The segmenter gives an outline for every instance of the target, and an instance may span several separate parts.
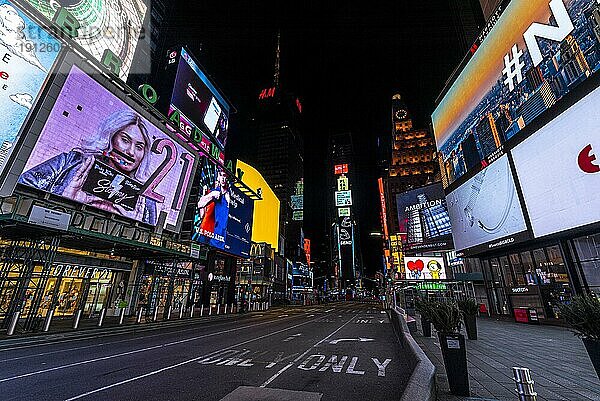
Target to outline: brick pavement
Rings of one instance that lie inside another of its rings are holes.
[[[422,337],[420,322],[418,322],[418,333],[413,333],[415,339],[437,368],[438,400],[443,401],[489,400],[496,401],[518,401],[512,374],[512,367],[528,367],[531,371],[539,401],[600,401],[600,381],[596,375],[584,346],[580,339],[567,329],[562,327],[529,325],[506,321],[499,321],[492,318],[478,318],[478,340],[467,340],[467,347],[471,397],[458,397],[450,395],[437,335],[434,329],[431,338]]]

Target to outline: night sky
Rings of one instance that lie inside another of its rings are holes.
[[[169,44],[186,44],[238,110],[231,118],[229,141],[244,140],[248,117],[254,108],[261,88],[272,86],[276,32],[281,30],[281,85],[302,98],[305,123],[305,233],[313,242],[313,254],[320,252],[317,244],[325,239],[326,221],[322,189],[325,185],[327,146],[325,139],[331,133],[351,131],[357,155],[359,214],[364,262],[368,276],[381,267],[381,244],[369,239],[368,232],[380,230],[376,156],[377,137],[387,141],[391,135],[391,96],[400,92],[408,106],[416,127],[428,126],[435,101],[445,82],[466,52],[458,44],[443,1],[252,1],[177,1],[169,29]]]

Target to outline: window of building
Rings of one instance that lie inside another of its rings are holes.
[[[580,264],[588,286],[591,291],[595,293],[600,297],[600,234],[576,238],[573,242],[579,258]]]

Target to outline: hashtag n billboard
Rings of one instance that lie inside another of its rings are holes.
[[[569,92],[591,76],[600,68],[600,4],[595,0],[512,0],[506,7],[501,16],[483,31],[488,33],[471,51],[472,55],[463,68],[459,70],[443,93],[432,118],[446,188],[467,173],[471,176],[501,156],[518,142],[521,131],[541,114],[552,107]]]

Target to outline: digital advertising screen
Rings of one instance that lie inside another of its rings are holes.
[[[192,236],[193,241],[208,245],[240,257],[246,258],[250,256],[250,252],[252,233],[254,201],[231,184],[230,180],[222,167],[218,166],[207,158],[203,158],[202,166],[199,172],[200,176],[200,190],[195,212]]]
[[[0,187],[5,173],[10,167],[9,163],[13,150],[17,147],[22,128],[53,66],[61,48],[61,43],[32,21],[12,2],[0,0],[0,61],[0,125],[2,129],[0,133]],[[13,188],[0,189],[0,195],[10,195]]]
[[[441,154],[442,171],[449,184],[486,161],[507,142],[546,110],[552,108],[558,100],[592,75],[600,68],[600,35],[595,17],[600,11],[600,3],[596,0],[514,0],[509,3],[476,50],[445,93],[432,115],[433,126],[438,149]]]
[[[597,191],[600,187],[600,88],[597,88],[514,148],[512,153],[535,238],[582,226],[600,221],[600,197]]]
[[[446,197],[448,210],[450,217],[455,248],[465,253],[474,253],[492,249],[528,239],[527,228],[517,193],[513,176],[509,165],[508,156],[504,155],[451,193]]]
[[[257,243],[264,242],[270,244],[273,249],[277,252],[279,249],[279,226],[280,202],[276,195],[259,171],[245,162],[238,160],[235,167],[243,172],[242,181],[252,189],[261,195],[261,200],[254,202],[254,209],[252,223],[252,241]]]
[[[440,257],[414,257],[404,256],[406,279],[411,280],[443,280],[447,279],[444,259]]]
[[[452,238],[452,230],[442,183],[437,183],[396,195],[399,227],[398,228],[405,251],[444,250],[452,249],[453,245]]]
[[[127,104],[77,66],[73,64],[54,103],[41,131],[18,182],[23,185],[50,193],[83,204],[156,227],[162,213],[166,214],[165,227],[177,231],[182,218],[186,200],[190,190],[197,157],[190,151]],[[48,104],[54,98],[48,97]],[[115,86],[112,92],[119,91]]]
[[[351,190],[346,190],[348,191],[336,191],[335,194],[335,201],[336,207],[352,206],[352,199]]]
[[[99,61],[101,61],[106,50],[110,51],[120,58],[121,64],[119,77],[125,81],[130,73],[143,74],[150,73],[150,59],[138,64],[141,70],[131,71],[135,51],[142,31],[144,19],[148,8],[144,0],[80,0],[76,1],[34,0],[24,0],[50,21],[53,21],[61,7],[67,10],[79,23],[78,36],[72,39]],[[150,29],[143,34],[150,35]]]
[[[186,125],[184,131],[192,131],[196,128],[208,135],[217,142],[222,150],[225,146],[228,132],[230,108],[229,104],[219,92],[187,51],[182,47],[171,99],[169,115],[176,111],[181,112],[181,122]]]

